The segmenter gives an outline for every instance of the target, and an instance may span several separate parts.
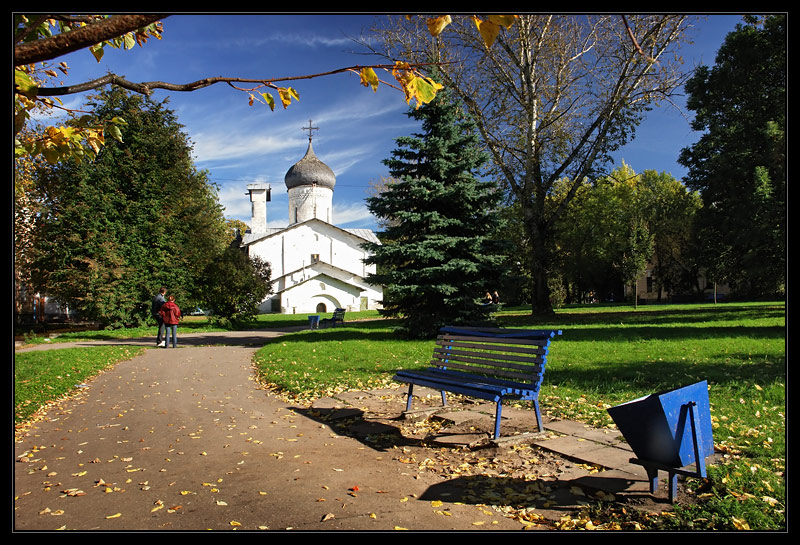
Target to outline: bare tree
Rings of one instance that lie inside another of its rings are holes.
[[[487,48],[471,17],[456,17],[447,32],[432,38],[416,18],[396,18],[377,31],[383,38],[385,56],[406,58],[413,62],[436,62],[444,85],[454,88],[476,122],[499,178],[522,210],[525,234],[531,246],[525,261],[532,272],[535,313],[552,313],[547,280],[555,250],[552,236],[565,209],[581,182],[602,172],[610,162],[610,154],[633,138],[635,129],[648,109],[670,98],[688,77],[675,53],[689,25],[689,18],[678,15],[520,15],[511,26],[500,33],[492,47]],[[559,179],[568,179],[571,189],[555,197],[552,189]]]

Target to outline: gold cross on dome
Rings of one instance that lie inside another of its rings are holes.
[[[309,120],[309,126],[307,127],[302,127],[302,129],[300,130],[308,131],[309,135],[309,141],[311,141],[312,137],[312,131],[315,130],[319,130],[318,126],[317,128],[312,126],[312,122],[313,121]]]

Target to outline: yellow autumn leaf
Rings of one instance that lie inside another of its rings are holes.
[[[487,19],[494,24],[501,26],[508,29],[514,24],[515,20],[518,16],[516,15],[496,15],[488,15]]]
[[[299,96],[297,92],[293,88],[289,87],[287,88],[279,88],[278,90],[282,105],[285,109],[291,103],[291,99],[299,100]]]
[[[450,15],[441,16],[427,19],[427,26],[430,34],[435,37],[439,35],[452,21],[452,19]]]
[[[271,111],[274,111],[275,104],[274,97],[269,93],[265,92],[260,94],[266,104],[270,107]],[[252,105],[253,101],[251,95],[250,105]]]
[[[237,521],[233,520],[231,522],[230,520],[230,525],[236,527],[241,526],[241,523]]]
[[[407,528],[396,526],[395,525],[394,530],[407,530]]]
[[[374,92],[376,92],[379,84],[379,80],[377,76],[372,68],[367,67],[362,69],[359,73],[360,75],[360,81],[363,86],[372,88]]]
[[[435,98],[437,91],[444,87],[440,84],[429,78],[416,78],[416,88],[417,92],[415,96],[418,103],[429,103]]]
[[[736,517],[732,517],[732,521],[734,525],[735,528],[741,530],[750,530],[749,524],[744,520]]]
[[[116,518],[121,517],[121,513],[117,513],[113,515],[106,516],[106,519],[112,519]]]
[[[501,26],[490,21],[483,20],[476,16],[471,16],[487,48],[492,46],[500,31]]]
[[[443,502],[439,500],[435,500],[431,501],[431,506],[434,507],[439,507],[443,505]]]

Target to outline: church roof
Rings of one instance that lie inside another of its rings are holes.
[[[288,230],[293,229],[310,222],[319,222],[362,239],[369,242],[381,244],[375,232],[369,229],[348,229],[329,224],[317,218],[312,218],[304,222],[293,224],[284,228],[267,228],[266,232],[258,233],[247,232],[243,235],[241,246],[245,246]]]
[[[336,181],[336,177],[331,168],[316,157],[309,137],[309,144],[305,156],[288,170],[285,176],[285,182],[287,189],[306,185],[310,186],[315,185],[333,190]]]

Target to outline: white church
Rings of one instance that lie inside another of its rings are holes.
[[[246,185],[252,206],[250,228],[243,236],[242,245],[250,256],[257,256],[271,265],[274,293],[260,304],[260,313],[332,313],[337,307],[353,311],[379,308],[382,297],[382,287],[370,284],[366,280],[367,275],[375,272],[375,266],[363,263],[368,254],[361,246],[365,241],[378,242],[375,233],[368,229],[347,229],[334,226],[332,202],[336,178],[331,168],[316,157],[312,146],[311,127],[309,122],[309,143],[305,156],[288,170],[284,180],[288,191],[289,225],[283,228],[267,228],[267,204],[270,200],[270,184],[254,183]]]

